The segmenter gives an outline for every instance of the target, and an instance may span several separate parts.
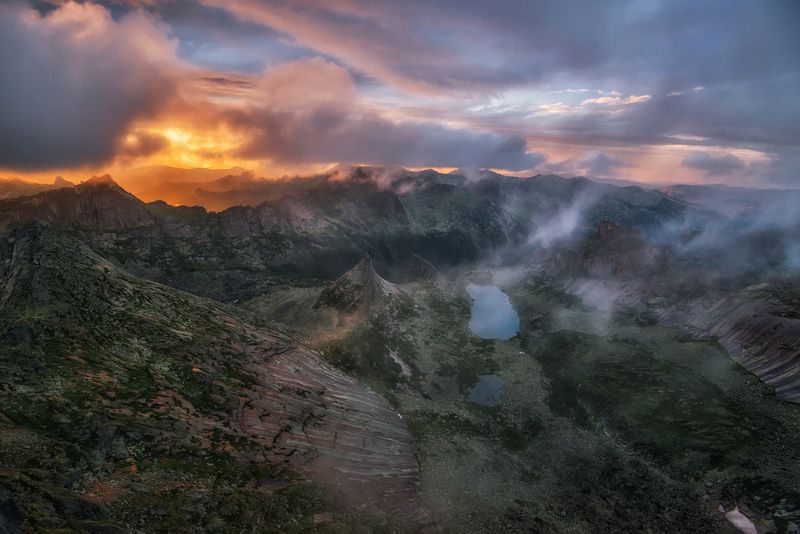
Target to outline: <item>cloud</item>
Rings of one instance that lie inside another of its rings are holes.
[[[122,157],[133,158],[145,157],[154,154],[167,148],[169,144],[169,140],[163,135],[156,133],[144,131],[137,131],[127,135],[118,148],[117,155]]]
[[[612,156],[610,156],[601,151],[591,150],[585,154],[581,162],[582,167],[586,175],[591,176],[605,177],[613,174],[614,169],[628,167],[632,167],[633,164]]]
[[[654,156],[679,144],[706,147],[710,155],[720,147],[743,158],[752,181],[798,185],[796,152],[800,146],[800,78],[796,58],[800,37],[795,27],[800,8],[795,1],[752,2],[748,0],[699,3],[689,0],[620,0],[607,5],[587,0],[507,0],[502,9],[480,0],[327,0],[97,0],[91,1],[29,0],[40,12],[0,0],[0,106],[0,167],[34,170],[102,164],[116,156],[173,158],[183,152],[222,159],[245,157],[286,162],[342,162],[528,169],[544,159],[527,146],[545,147],[554,154],[583,154],[561,163],[568,173],[609,177],[628,165],[612,155],[623,153],[653,179],[691,176],[677,154],[667,161]],[[192,133],[192,143],[175,140],[160,154],[158,140],[129,141],[129,132],[175,129]],[[756,168],[737,148],[764,153],[766,162]],[[214,140],[209,150],[200,138],[204,131]],[[236,129],[236,136],[215,127],[219,124]],[[170,101],[176,93],[182,98],[179,107]]]
[[[583,100],[581,103],[582,106],[597,105],[616,107],[626,106],[645,102],[651,99],[651,95],[630,95],[624,98],[620,93],[614,92],[606,96],[597,97]]]
[[[579,157],[571,158],[562,161],[545,163],[540,169],[545,172],[573,176],[581,175],[584,176],[602,178],[610,178],[615,176],[615,170],[621,168],[635,167],[636,165],[628,161],[623,160],[599,150],[588,150]]]
[[[583,221],[588,210],[597,203],[601,193],[597,188],[583,188],[574,198],[561,204],[555,212],[537,224],[533,233],[529,236],[528,243],[546,247],[555,243],[572,237]]]
[[[675,145],[675,133],[705,139],[696,144],[776,152],[787,146],[800,147],[800,78],[795,51],[800,49],[800,35],[794,24],[800,14],[798,2],[782,1],[754,3],[747,0],[701,3],[685,0],[622,0],[614,3],[510,0],[499,11],[495,5],[477,0],[408,1],[334,0],[319,3],[311,0],[202,0],[207,4],[228,10],[249,23],[258,23],[289,36],[295,44],[314,49],[368,79],[404,92],[457,99],[440,107],[441,100],[429,104],[428,114],[451,112],[450,120],[467,120],[476,127],[508,132],[557,143],[604,147],[657,145]],[[527,109],[535,111],[509,113],[483,105],[487,98],[528,92]],[[453,110],[466,95],[470,106]],[[742,28],[747,28],[749,39],[742,39]]]
[[[570,87],[590,87],[582,82],[624,80],[631,85],[626,89],[657,84],[671,85],[671,90],[739,81],[744,78],[770,76],[793,69],[800,39],[792,24],[799,12],[796,2],[786,1],[753,4],[747,0],[701,4],[687,0],[624,0],[607,5],[587,0],[574,2],[509,0],[501,8],[481,0],[404,1],[332,0],[321,2],[311,0],[203,0],[204,4],[228,10],[249,23],[257,22],[291,36],[298,44],[314,48],[388,84],[425,92],[440,90],[492,90],[531,82],[547,84],[568,78]],[[753,39],[741,39],[741,28],[747,28]]]
[[[636,105],[625,106],[615,113],[608,113],[604,108],[594,109],[590,106],[561,107],[561,112],[536,114],[536,122],[532,127],[528,137],[544,136],[578,145],[608,146],[676,145],[676,140],[684,144],[714,147],[747,148],[764,152],[775,152],[800,145],[800,103],[793,95],[800,91],[800,74],[788,73],[783,77],[770,80],[753,79],[730,86],[707,88],[702,91],[689,91],[676,95],[655,96]],[[509,117],[504,124],[509,129],[514,119]]]
[[[270,69],[257,85],[262,102],[274,110],[306,109],[324,106],[334,107],[340,104],[348,105],[356,99],[356,92],[352,79],[344,68],[320,58],[312,58],[278,65]]]
[[[705,152],[695,152],[687,155],[682,160],[681,165],[685,167],[700,170],[705,172],[707,176],[724,175],[735,171],[742,170],[745,166],[743,161],[739,158],[730,154],[726,154],[715,157]]]
[[[800,188],[800,148],[794,147],[783,147],[771,153],[766,161],[748,165],[748,173],[752,174],[756,179],[770,185],[783,187]]]
[[[0,4],[0,72],[4,73],[0,87],[0,166],[30,170],[40,170],[106,163],[115,155],[134,121],[152,116],[175,91],[175,82],[170,72],[174,60],[175,42],[168,37],[166,30],[147,14],[137,10],[115,21],[105,8],[96,5],[67,2],[44,15],[18,4]],[[151,138],[144,148],[153,147]]]
[[[241,156],[250,159],[266,158],[281,164],[300,164],[316,162],[332,162],[416,166],[487,167],[514,170],[532,169],[544,159],[539,153],[528,152],[525,139],[521,137],[449,127],[432,122],[391,120],[378,111],[367,106],[358,98],[352,79],[344,68],[320,59],[310,59],[284,64],[268,71],[258,84],[260,99],[243,110],[232,110],[226,113],[226,120],[236,128],[246,130],[250,140],[240,151]]]

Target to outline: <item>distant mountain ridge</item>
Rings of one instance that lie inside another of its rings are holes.
[[[236,167],[224,169],[194,168],[185,168],[157,165],[123,170],[118,173],[117,179],[126,189],[134,193],[138,193],[163,183],[183,183],[187,182],[202,183],[209,182],[228,175],[236,175],[246,172],[246,169]]]
[[[131,228],[153,224],[155,218],[147,209],[143,203],[124,190],[108,175],[93,177],[77,186],[56,189],[32,196],[6,200],[0,207],[0,228],[5,227],[14,222],[35,219],[63,225],[82,225],[104,230]]]
[[[223,300],[248,298],[275,275],[293,273],[333,278],[352,267],[367,251],[378,266],[395,279],[401,278],[414,253],[442,267],[477,260],[493,251],[500,256],[524,256],[532,245],[531,236],[546,229],[550,221],[574,210],[575,219],[564,235],[589,232],[601,220],[609,220],[648,231],[684,217],[692,208],[659,192],[597,184],[582,178],[566,179],[554,176],[511,178],[488,172],[477,182],[456,174],[442,174],[432,170],[415,172],[358,167],[348,175],[333,175],[301,183],[295,190],[289,180],[278,198],[253,206],[236,206],[214,214],[202,208],[174,207],[161,202],[144,203],[108,178],[90,180],[71,189],[44,192],[36,196],[0,202],[0,229],[20,220],[39,219],[74,230],[97,250],[137,273]]]
[[[323,177],[312,177],[300,179],[286,178],[271,180],[255,178],[252,173],[247,172],[236,175],[227,175],[214,180],[203,182],[187,182],[181,183],[165,182],[144,190],[137,192],[136,196],[146,202],[161,200],[172,205],[201,206],[210,211],[221,211],[236,206],[256,206],[267,201],[277,200],[287,195],[300,193],[319,184]]]
[[[74,186],[74,184],[58,175],[51,184],[34,183],[14,178],[6,179],[0,178],[0,200],[15,198],[26,196],[31,196],[46,191]]]
[[[721,184],[709,185],[694,185],[678,184],[662,188],[661,191],[670,196],[693,204],[717,211],[731,217],[750,217],[764,211],[784,211],[789,210],[795,218],[800,208],[800,189],[763,189],[729,186]]]

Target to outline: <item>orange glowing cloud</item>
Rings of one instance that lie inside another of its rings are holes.
[[[105,8],[91,3],[66,2],[45,15],[17,3],[0,5],[0,64],[3,74],[0,94],[3,110],[0,122],[0,165],[24,171],[33,171],[106,164],[116,155],[135,122],[157,116],[175,94],[179,64],[176,58],[177,42],[169,36],[166,28],[154,17],[138,10],[115,20]]]
[[[495,58],[496,48],[510,33],[496,31],[495,20],[464,11],[452,20],[426,16],[445,8],[425,4],[413,9],[349,0],[321,4],[305,0],[265,4],[252,0],[199,0],[174,27],[174,16],[185,8],[153,0],[120,0],[113,11],[91,1],[54,2],[54,9],[38,10],[21,3],[0,3],[0,68],[4,74],[0,102],[7,102],[0,123],[0,176],[21,176],[48,182],[58,173],[70,179],[152,165],[192,168],[247,168],[266,176],[317,171],[339,162],[420,167],[481,167],[522,174],[552,172],[644,181],[702,181],[724,174],[727,181],[746,181],[748,173],[766,169],[790,149],[776,148],[767,127],[732,128],[746,119],[755,125],[764,112],[737,120],[738,109],[716,108],[715,102],[733,102],[742,95],[714,97],[714,85],[627,83],[625,76],[616,76],[613,87],[564,75],[545,82],[538,76],[558,66],[560,48],[526,30],[514,39],[536,38],[528,48],[552,53],[517,55],[517,45]],[[259,27],[292,52],[273,60],[269,43],[233,40],[264,60],[251,68],[232,61],[240,49],[215,40],[203,41],[207,27],[187,30],[205,8],[209,25],[223,24],[234,33]],[[498,41],[473,39],[472,32],[496,36]],[[230,69],[212,64],[223,55]],[[569,74],[576,65],[562,65],[561,75]],[[222,22],[219,9],[233,15]],[[209,49],[212,61],[202,61]]]

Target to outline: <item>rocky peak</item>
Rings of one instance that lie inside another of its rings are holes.
[[[60,188],[42,192],[33,196],[13,199],[0,203],[0,229],[14,222],[39,219],[61,226],[80,225],[105,230],[113,230],[145,226],[155,223],[155,218],[144,203],[123,189],[108,175],[94,177],[73,188]]]
[[[441,278],[441,275],[437,268],[430,262],[420,256],[413,254],[409,262],[407,273],[408,280],[413,282],[428,281],[435,281]]]
[[[56,176],[54,180],[53,185],[55,187],[61,188],[66,187],[74,187],[75,184],[72,182],[67,180],[60,176]]]
[[[325,308],[332,308],[349,313],[354,313],[358,311],[365,311],[387,297],[401,294],[400,290],[393,284],[384,279],[375,271],[371,257],[367,253],[357,265],[326,287],[322,292],[314,305],[314,309]]]
[[[81,183],[81,185],[113,185],[119,187],[110,174],[105,174],[98,176],[96,175]]]

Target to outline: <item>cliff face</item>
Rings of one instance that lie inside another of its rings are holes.
[[[800,291],[791,281],[771,282],[743,287],[735,276],[727,280],[725,289],[718,289],[714,280],[721,279],[714,266],[707,266],[700,262],[678,263],[673,252],[667,247],[648,242],[638,231],[608,222],[602,222],[593,235],[568,247],[553,251],[545,264],[546,271],[557,276],[564,286],[581,297],[589,304],[611,309],[615,307],[641,312],[640,319],[645,321],[658,319],[670,325],[687,327],[702,335],[719,338],[734,360],[775,389],[776,394],[787,401],[800,402]],[[599,302],[591,302],[592,296]]]
[[[791,289],[782,286],[779,290],[773,285],[767,283],[745,288],[732,295],[708,296],[689,300],[672,307],[659,309],[658,313],[666,322],[688,326],[705,334],[717,337],[737,362],[774,388],[777,395],[787,401],[800,402],[800,306],[784,298]]]
[[[282,462],[339,495],[353,508],[368,506],[386,514],[405,526],[421,525],[429,520],[428,513],[423,507],[418,494],[419,472],[411,436],[401,417],[378,396],[315,357],[303,354],[287,352],[274,356],[268,363],[257,370],[262,387],[256,396],[245,401],[238,414],[237,425],[246,433],[272,453],[268,460]]]
[[[4,437],[39,432],[43,442],[0,459],[0,471],[13,468],[26,475],[37,458],[47,458],[53,472],[80,472],[74,486],[92,492],[102,483],[135,482],[135,470],[119,472],[115,466],[148,462],[202,464],[211,456],[231,463],[233,472],[263,466],[277,473],[295,471],[338,497],[353,510],[366,505],[402,523],[416,524],[427,517],[417,498],[418,471],[411,438],[403,420],[378,396],[329,366],[316,355],[242,311],[129,275],[69,236],[40,222],[17,227],[0,241],[0,417]],[[82,453],[61,459],[49,448],[64,443]],[[188,474],[183,491],[203,487],[203,482]],[[167,498],[169,489],[154,484],[148,491]],[[276,482],[291,486],[291,479],[278,475]],[[245,478],[239,484],[259,484]]]
[[[30,197],[12,199],[0,204],[0,230],[13,222],[36,219],[63,225],[82,225],[102,230],[114,230],[153,225],[156,218],[150,213],[145,204],[119,187],[109,175],[95,177],[73,188],[68,187],[46,192]]]

